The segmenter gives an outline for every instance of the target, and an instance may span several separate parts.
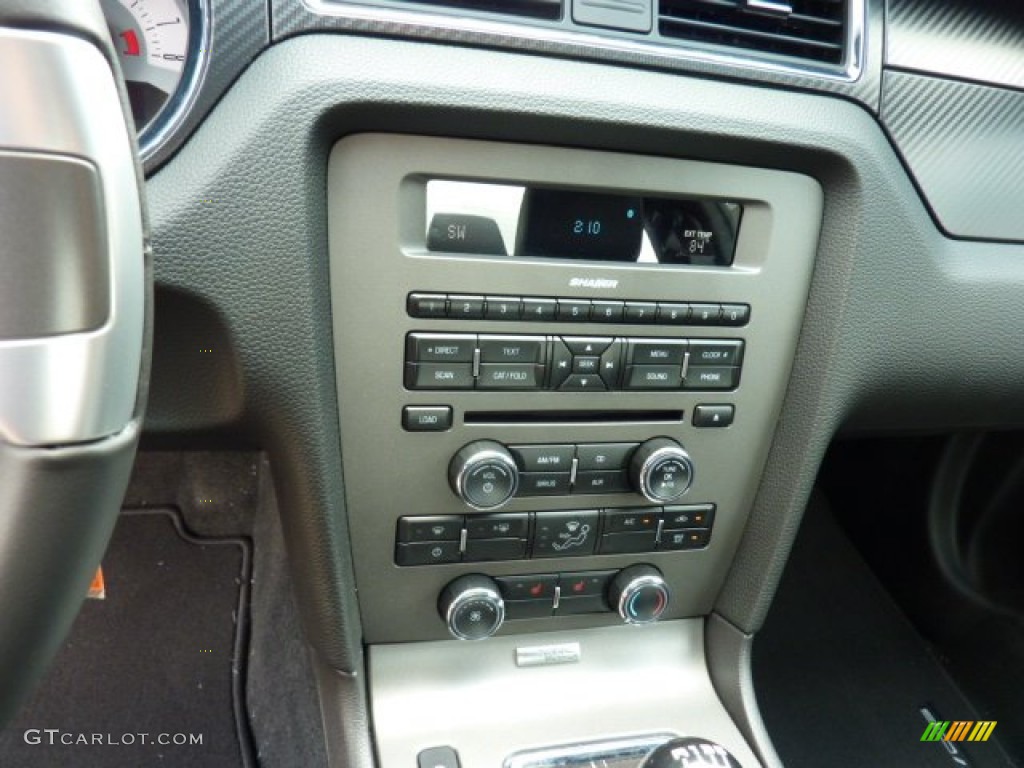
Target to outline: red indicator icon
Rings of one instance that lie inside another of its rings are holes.
[[[531,595],[535,597],[541,595],[543,591],[543,583],[535,583],[529,590]]]
[[[139,41],[136,32],[130,29],[119,33],[119,37],[123,40],[126,49],[121,52],[127,56],[139,56],[141,51]]]
[[[572,584],[571,588],[573,592],[578,593],[583,592],[586,587],[586,580],[581,580]]]

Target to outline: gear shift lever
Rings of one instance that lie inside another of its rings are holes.
[[[673,739],[658,747],[647,756],[639,768],[684,768],[706,766],[712,766],[718,768],[743,768],[738,760],[722,746],[707,739],[691,737]]]

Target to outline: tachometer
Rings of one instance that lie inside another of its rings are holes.
[[[125,78],[129,97],[144,156],[151,150],[159,133],[167,134],[172,123],[180,118],[197,78],[193,77],[201,49],[202,8],[199,0],[102,0],[102,6]]]

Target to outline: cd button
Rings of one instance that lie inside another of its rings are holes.
[[[638,443],[606,443],[604,444],[582,444],[577,447],[578,470],[610,470],[626,468],[629,459]]]

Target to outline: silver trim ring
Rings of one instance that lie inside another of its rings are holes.
[[[485,448],[475,451],[468,459],[461,459],[460,455],[468,448],[472,447],[473,442],[462,448],[453,458],[453,462],[461,461],[462,465],[455,473],[454,481],[456,493],[465,504],[475,510],[480,511],[489,511],[500,508],[509,502],[515,495],[518,489],[519,479],[518,467],[508,453],[492,448]],[[480,505],[471,500],[466,487],[467,476],[481,465],[487,463],[496,463],[502,465],[508,470],[511,477],[511,486],[507,497],[495,505]]]
[[[623,589],[618,601],[617,612],[625,623],[633,625],[643,625],[657,622],[667,609],[671,596],[669,589],[663,577],[653,574],[646,574],[635,578]],[[628,615],[626,608],[626,603],[634,598],[639,591],[648,587],[654,587],[662,593],[664,600],[661,610],[652,618],[644,620],[638,620]]]
[[[446,610],[445,621],[449,632],[458,639],[468,641],[476,641],[483,640],[493,635],[504,623],[505,614],[504,601],[500,593],[494,587],[472,587],[458,594],[452,601]],[[455,625],[454,618],[456,612],[468,602],[474,600],[483,600],[492,603],[495,607],[496,618],[493,627],[486,635],[479,637],[469,637],[460,632]]]
[[[657,503],[670,502],[680,498],[689,490],[693,483],[695,472],[694,464],[691,457],[682,446],[674,445],[661,447],[653,452],[641,465],[638,475],[640,483],[640,490],[643,496],[652,502]],[[673,496],[666,497],[655,494],[650,482],[650,473],[652,469],[652,464],[665,458],[675,458],[688,468],[688,479],[682,490]]]

